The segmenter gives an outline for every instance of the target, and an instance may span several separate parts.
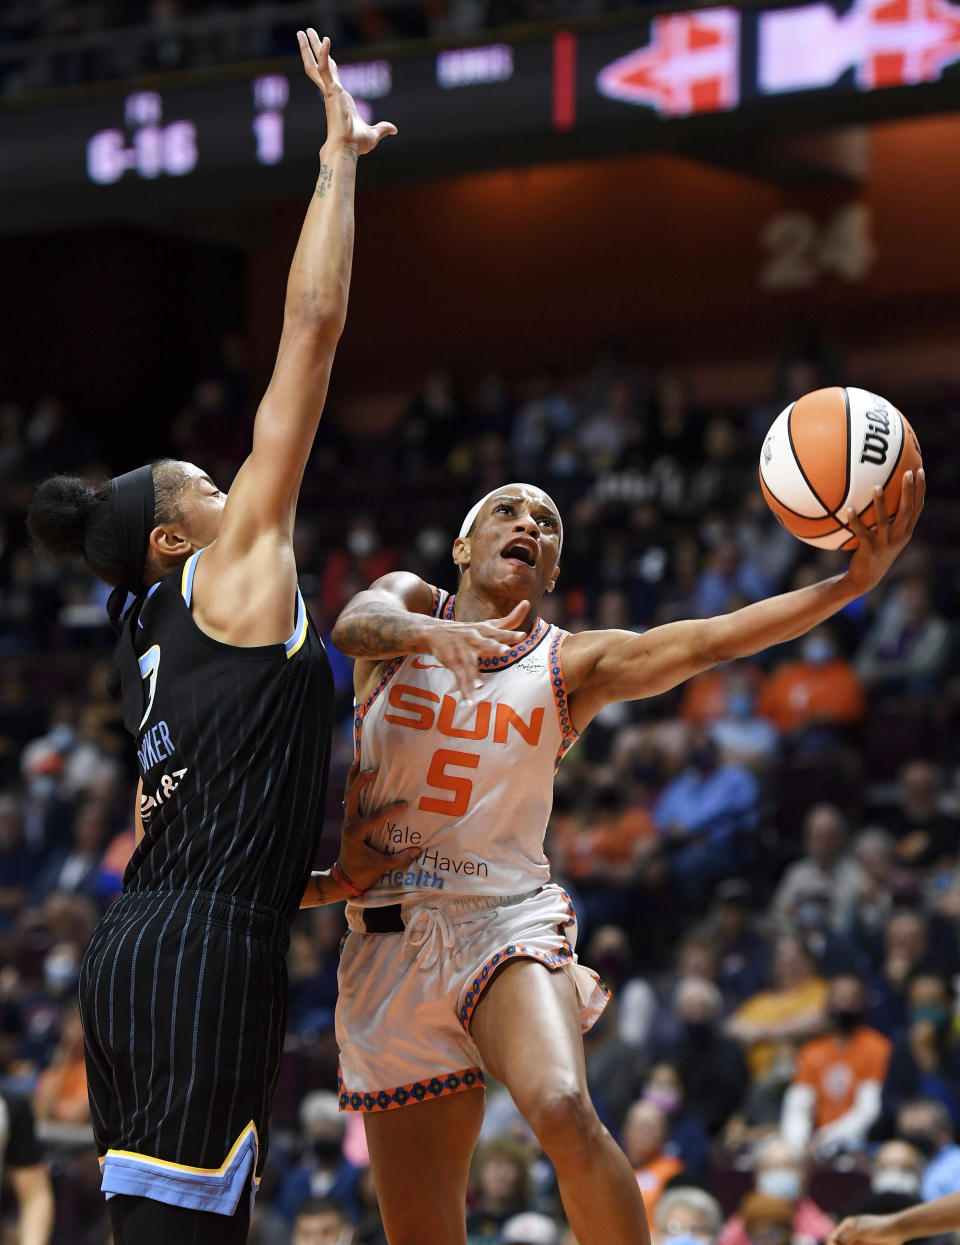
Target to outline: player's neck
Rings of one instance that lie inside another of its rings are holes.
[[[459,622],[470,622],[485,621],[506,616],[519,602],[509,597],[488,594],[477,589],[465,576],[461,581],[456,594],[455,609],[455,619]],[[539,611],[539,600],[533,602],[523,623],[516,629],[528,634],[536,623]]]

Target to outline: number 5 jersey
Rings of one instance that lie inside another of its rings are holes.
[[[368,809],[406,799],[406,809],[375,834],[376,846],[394,851],[415,845],[421,848],[419,858],[403,869],[388,869],[359,902],[364,905],[384,905],[417,891],[435,894],[504,895],[524,893],[547,883],[551,871],[542,847],[552,804],[553,779],[558,762],[577,737],[570,720],[561,657],[565,632],[539,618],[528,637],[506,655],[480,661],[481,688],[474,692],[472,706],[463,701],[451,672],[428,654],[411,655],[386,662],[375,690],[355,710],[355,744],[362,768],[379,771],[364,796]],[[434,614],[452,621],[455,599],[434,588]]]

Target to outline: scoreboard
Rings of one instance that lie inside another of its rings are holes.
[[[389,56],[341,64],[342,79],[367,117],[394,121],[400,132],[377,153],[376,164],[396,178],[412,167],[483,167],[535,153],[541,159],[573,158],[596,152],[682,145],[690,138],[735,141],[736,135],[767,126],[829,124],[960,106],[960,5],[941,0],[817,0],[789,6],[710,7],[645,16],[634,11],[611,24],[594,24],[431,51],[399,45]],[[41,105],[18,100],[0,103],[0,227],[23,223],[24,210],[44,216],[73,204],[93,212],[153,191],[160,183],[243,182],[263,194],[281,186],[283,170],[301,172],[315,159],[324,134],[322,97],[291,60],[153,79],[143,85],[109,84]]]

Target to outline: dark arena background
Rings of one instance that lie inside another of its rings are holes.
[[[225,490],[244,455],[277,346],[286,274],[325,136],[323,100],[302,74],[294,31],[309,24],[326,33],[364,115],[395,122],[400,133],[359,164],[354,272],[348,320],[300,506],[296,542],[303,594],[324,637],[346,600],[380,574],[403,567],[452,590],[451,542],[469,505],[494,485],[519,478],[546,488],[566,518],[562,571],[550,618],[569,629],[649,626],[722,612],[842,570],[847,555],[820,553],[783,532],[761,499],[756,470],[765,430],[786,403],[819,386],[852,384],[882,394],[907,415],[922,446],[929,493],[916,536],[882,585],[803,639],[705,674],[671,694],[604,710],[560,768],[546,851],[579,911],[579,953],[613,988],[613,1003],[585,1042],[594,1105],[638,1171],[657,1244],[811,1245],[850,1207],[883,1210],[960,1188],[960,745],[960,492],[960,6],[943,0],[800,0],[680,9],[593,0],[323,0],[266,6],[174,0],[6,1],[0,53],[0,1066],[4,1111],[3,1243],[103,1245],[110,1240],[90,1126],[75,996],[79,962],[98,916],[116,897],[131,844],[137,761],[104,684],[112,647],[103,589],[80,563],[54,566],[31,552],[23,517],[36,483],[61,469],[99,480],[165,453],[202,464]],[[290,950],[291,1011],[267,1165],[250,1238],[259,1245],[384,1244],[360,1120],[337,1115],[336,960],[344,920],[339,903],[298,917]],[[469,1241],[572,1245],[551,1169],[504,1093],[492,1085],[467,1208]],[[350,663],[329,644],[340,704],[322,865],[333,859],[352,744]],[[871,1055],[837,1041],[820,1081],[812,1040],[849,1031],[849,1014],[873,1030]]]

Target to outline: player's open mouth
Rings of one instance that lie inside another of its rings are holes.
[[[525,544],[521,543],[514,543],[502,552],[500,556],[505,559],[510,560],[518,560],[530,567],[535,567],[536,563],[536,553],[532,548]]]

